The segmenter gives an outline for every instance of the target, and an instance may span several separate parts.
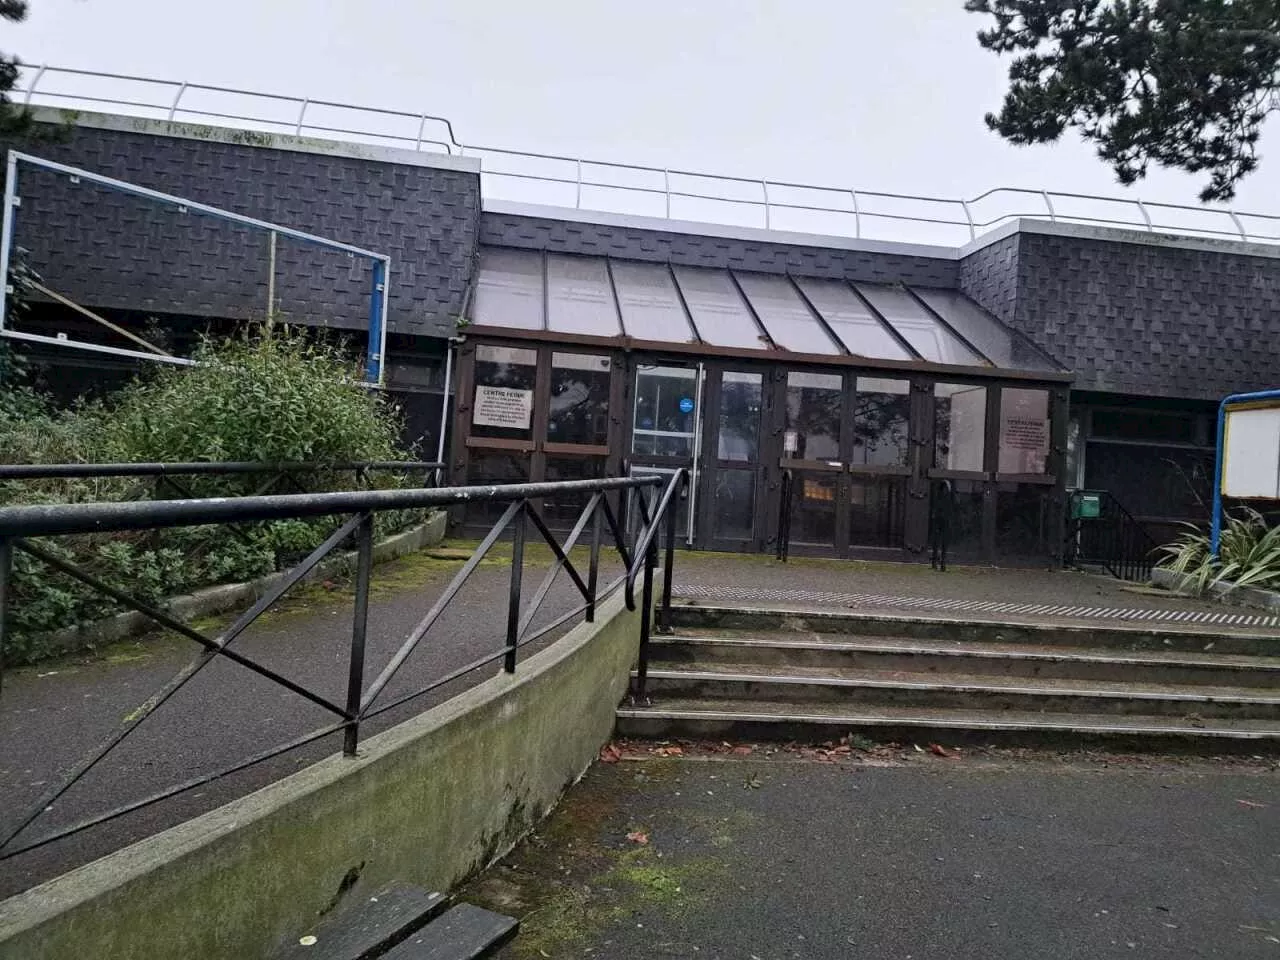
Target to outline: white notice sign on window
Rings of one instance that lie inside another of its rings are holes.
[[[472,424],[520,430],[528,430],[531,424],[532,390],[477,385]]]

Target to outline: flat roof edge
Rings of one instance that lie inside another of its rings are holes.
[[[194,140],[370,161],[374,162],[454,171],[479,175],[482,166],[479,158],[449,155],[435,152],[338,141],[281,133],[247,130],[177,121],[171,121],[44,106],[32,106],[30,110],[35,121],[48,124],[72,126],[161,137]]]

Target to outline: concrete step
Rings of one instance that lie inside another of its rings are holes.
[[[443,894],[409,886],[397,886],[383,890],[330,914],[312,930],[292,939],[271,957],[276,960],[365,960],[385,955],[387,950],[402,942],[443,912],[449,901]]]
[[[1181,750],[1202,753],[1228,752],[1273,753],[1280,749],[1280,722],[1220,719],[1193,721],[1175,717],[1042,713],[1023,711],[988,711],[879,706],[843,703],[797,703],[782,701],[701,700],[669,698],[646,705],[623,705],[618,712],[617,731],[620,736],[659,738],[677,737],[822,742],[851,732],[884,741],[1070,746],[1074,748],[1096,744],[1115,749]]]
[[[1202,719],[1211,717],[1276,721],[1280,726],[1280,692],[1229,687],[961,675],[849,669],[723,664],[649,667],[646,692],[652,698],[735,700],[899,706],[938,709],[964,709],[1117,715],[1138,714]]]
[[[515,936],[519,928],[519,920],[468,904],[459,904],[448,911],[383,955],[383,960],[480,960],[491,955]]]
[[[1204,625],[1149,624],[1122,622],[1061,622],[1045,619],[974,620],[942,615],[932,616],[881,612],[859,613],[843,610],[772,610],[701,604],[679,605],[671,607],[672,626],[704,633],[710,631],[781,631],[805,634],[841,634],[872,637],[887,636],[967,642],[992,642],[1091,649],[1156,650],[1266,656],[1280,656],[1280,638],[1275,631],[1227,628]]]
[[[651,666],[726,664],[836,668],[908,672],[920,674],[964,674],[985,676],[1158,683],[1280,689],[1280,658],[1208,653],[1183,653],[1167,650],[1141,651],[901,637],[877,637],[846,634],[805,634],[792,631],[696,633],[683,632],[666,636],[655,636],[651,644]]]

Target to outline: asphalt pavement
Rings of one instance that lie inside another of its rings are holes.
[[[522,917],[521,935],[500,955],[504,960],[575,957],[615,960],[674,957],[710,960],[927,960],[1092,960],[1139,957],[1275,958],[1280,955],[1280,775],[1269,762],[1180,762],[1080,755],[963,754],[940,758],[912,747],[809,760],[784,749],[764,759],[764,748],[716,746],[722,757],[658,759],[648,745],[614,763],[597,763],[532,837],[460,892],[465,899]]]

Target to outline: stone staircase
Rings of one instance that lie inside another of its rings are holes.
[[[851,732],[879,740],[1056,745],[1102,745],[1215,752],[1267,753],[1280,750],[1280,636],[1274,631],[1248,631],[1196,626],[979,621],[897,614],[770,610],[703,605],[672,608],[674,633],[652,638],[645,702],[624,703],[617,713],[621,736],[827,741]]]

